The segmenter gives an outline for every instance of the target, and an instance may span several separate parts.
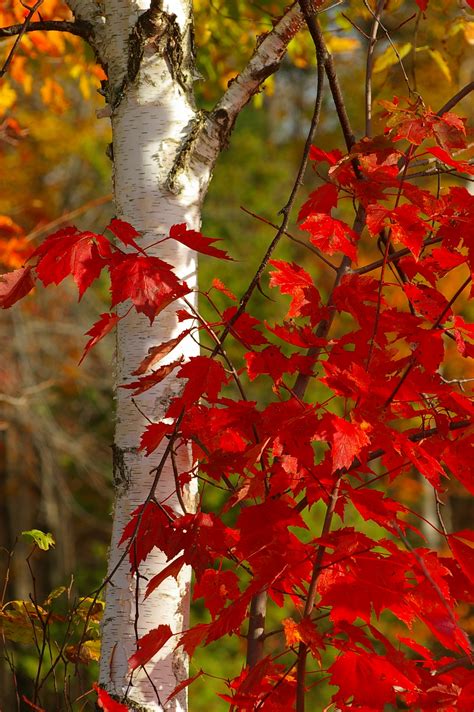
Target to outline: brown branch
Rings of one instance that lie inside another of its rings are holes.
[[[256,271],[247,289],[240,300],[238,309],[229,321],[220,336],[221,345],[236,322],[245,309],[254,291],[258,284],[270,258],[287,228],[290,216],[299,188],[302,184],[309,157],[309,152],[318,126],[322,105],[324,82],[324,66],[322,58],[318,53],[317,58],[317,85],[315,103],[311,122],[297,175],[287,202],[280,212],[283,216],[279,229],[271,242]]]
[[[352,270],[349,272],[352,274],[362,275],[382,267],[384,260],[382,258],[363,267]],[[389,255],[386,261],[387,263],[394,262],[408,255],[412,254],[408,248],[404,248]],[[423,243],[422,249],[430,245],[439,243],[442,239],[442,237],[435,237],[427,240]]]
[[[296,701],[296,712],[304,712],[305,708],[305,688],[306,662],[308,651],[308,646],[305,642],[300,642],[297,657],[297,678]],[[315,602],[317,590],[317,583],[322,569],[321,566],[326,548],[324,545],[320,545],[317,550],[310,583],[308,590],[306,602],[304,610],[304,617],[311,615]],[[321,537],[325,537],[330,531],[333,517],[337,501],[339,494],[339,490],[343,474],[344,473],[340,472],[327,507],[324,521],[321,533]]]
[[[22,37],[27,31],[33,16],[43,2],[45,0],[37,0],[35,4],[30,8],[24,22],[21,26],[15,41],[0,71],[0,80],[6,74],[15,54],[19,47]]]
[[[92,25],[84,20],[68,21],[45,20],[41,21],[30,22],[26,28],[24,23],[0,28],[0,38],[10,38],[22,34],[40,31],[52,31],[63,32],[81,37],[89,42],[93,32]]]
[[[442,116],[443,114],[448,112],[458,103],[464,98],[471,92],[474,91],[474,81],[471,81],[466,85],[450,99],[445,103],[437,113],[438,116]]]
[[[365,131],[367,137],[370,137],[372,133],[372,80],[374,61],[374,54],[377,41],[377,37],[380,24],[380,20],[385,2],[385,0],[378,0],[373,22],[367,50],[366,67],[365,98],[365,108],[366,112]]]
[[[266,611],[268,594],[265,588],[252,597],[250,608],[247,638],[247,648],[246,665],[253,668],[263,657],[264,651],[265,629]]]

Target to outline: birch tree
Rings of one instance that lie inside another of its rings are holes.
[[[74,21],[41,21],[35,14],[42,2],[34,4],[23,25],[3,29],[2,36],[17,35],[19,41],[25,33],[40,30],[66,31],[83,37],[92,47],[109,80],[102,86],[106,105],[98,118],[110,117],[112,132],[110,155],[112,160],[115,209],[117,217],[133,225],[142,235],[141,244],[148,248],[169,233],[170,226],[183,223],[190,229],[200,229],[200,209],[207,192],[216,160],[227,145],[237,116],[270,75],[278,69],[289,42],[304,24],[299,4],[294,4],[258,43],[244,70],[232,83],[210,113],[197,108],[194,92],[196,73],[194,47],[193,9],[191,0],[131,0],[69,0]],[[144,582],[157,575],[167,562],[159,550],[148,557],[138,579],[130,573],[130,565],[118,543],[132,511],[145,501],[163,453],[159,450],[149,457],[137,447],[148,418],[161,419],[181,383],[172,378],[142,398],[139,410],[126,392],[117,387],[114,463],[115,500],[102,645],[100,683],[119,700],[127,693],[127,705],[135,704],[137,709],[162,710],[162,702],[187,675],[187,656],[170,641],[148,665],[134,674],[131,688],[128,661],[136,648],[136,640],[166,621],[176,633],[187,627],[191,571],[188,566],[175,578],[168,578],[156,597],[144,599]],[[133,369],[145,358],[151,346],[176,338],[184,327],[177,321],[176,305],[162,312],[151,329],[144,315],[132,314],[117,327],[116,384],[131,382]],[[182,244],[166,242],[147,251],[172,264],[177,275],[193,288],[197,281],[196,253]],[[155,494],[180,514],[171,462],[165,462]],[[193,357],[200,350],[195,340],[187,336],[169,355],[170,360]],[[165,709],[186,710],[185,691],[166,705]],[[192,508],[197,486],[192,482],[186,493],[186,505]],[[178,463],[183,471],[192,467],[191,459]]]

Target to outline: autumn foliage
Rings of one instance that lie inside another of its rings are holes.
[[[323,258],[334,285],[324,300],[309,271],[276,258],[270,262],[269,287],[287,303],[287,314],[278,324],[263,323],[239,306],[233,294],[217,279],[204,295],[216,309],[215,321],[208,322],[184,300],[190,290],[169,265],[140,247],[140,235],[128,224],[114,219],[102,234],[66,228],[48,237],[21,268],[0,277],[0,304],[6,309],[29,293],[38,281],[47,287],[72,275],[81,296],[105,269],[110,273],[111,307],[90,329],[84,355],[128,314],[114,309],[122,303],[154,320],[161,310],[179,300],[179,319],[187,325],[180,337],[155,346],[136,369],[135,380],[121,385],[136,396],[173,374],[184,384],[162,421],[148,424],[139,446],[149,454],[162,447],[155,483],[166,460],[191,444],[196,464],[192,472],[175,471],[178,494],[196,476],[221,489],[219,508],[210,511],[204,499],[197,512],[175,513],[151,491],[146,501],[133,513],[121,539],[134,571],[156,546],[170,561],[164,571],[147,583],[146,595],[151,597],[167,576],[174,576],[188,563],[195,573],[194,599],[202,599],[210,619],[184,632],[175,642],[192,655],[196,647],[245,630],[253,598],[264,593],[281,616],[280,626],[260,660],[227,683],[220,696],[235,710],[261,709],[285,712],[322,676],[338,689],[331,700],[336,709],[382,710],[385,705],[410,709],[470,712],[474,706],[474,686],[468,664],[472,650],[459,614],[472,599],[474,568],[472,531],[447,532],[441,517],[437,530],[444,542],[442,554],[430,549],[420,528],[420,517],[404,500],[400,482],[416,477],[426,480],[439,502],[453,477],[473,494],[472,402],[462,384],[463,372],[444,378],[444,367],[455,352],[457,367],[473,355],[473,329],[459,313],[458,304],[472,286],[474,198],[460,180],[474,171],[466,156],[466,122],[450,111],[435,113],[416,101],[383,102],[386,133],[354,144],[346,154],[313,146],[310,156],[314,168],[324,180],[299,210],[301,236]],[[173,634],[165,623],[141,638],[130,661],[130,673],[147,662]],[[175,240],[221,260],[229,257],[212,239],[177,224],[163,240]],[[211,351],[185,362],[172,358],[179,339],[199,332],[213,344]],[[434,166],[442,183],[435,192],[412,181],[420,166]],[[262,380],[269,393],[265,406],[246,398],[246,381]],[[242,362],[232,364],[224,347],[225,339],[234,339],[245,351]],[[99,706],[106,710],[127,709],[99,689]],[[353,225],[336,217],[339,206],[354,205]],[[375,539],[363,532],[367,520],[379,526]],[[321,524],[305,515],[316,508],[323,513]],[[323,666],[326,650],[337,651],[328,669]],[[386,627],[386,619],[397,619],[396,628]],[[378,248],[382,256],[368,263]]]

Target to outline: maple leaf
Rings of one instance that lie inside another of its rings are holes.
[[[99,319],[86,334],[91,337],[85,346],[83,354],[78,364],[81,364],[88,352],[105,336],[114,328],[120,319],[118,315],[114,313],[102,313]]]
[[[216,278],[215,277],[212,281],[212,287],[217,290],[224,294],[230,299],[233,301],[237,301],[237,299],[235,295],[230,291],[220,279]]]
[[[132,512],[132,516],[125,527],[121,538],[119,542],[119,546],[128,540],[132,540],[129,551],[129,558],[132,566],[132,570],[136,570],[137,566],[146,559],[155,546],[163,550],[167,547],[165,541],[168,531],[168,526],[175,516],[169,506],[165,504],[159,505],[151,501],[138,507]]]
[[[146,664],[165,644],[173,634],[169,625],[163,623],[139,639],[137,642],[138,649],[128,660],[130,672]]]
[[[133,390],[133,396],[141,394],[160,383],[162,381],[178,366],[182,363],[182,357],[172,362],[164,365],[151,373],[141,377],[137,380],[127,384],[123,384],[119,387],[126,389]]]
[[[203,643],[207,635],[210,624],[205,624],[201,623],[186,631],[182,635],[178,643],[178,646],[182,646],[186,653],[191,657],[192,657],[197,646]]]
[[[330,182],[319,187],[314,191],[310,193],[308,200],[302,205],[298,215],[298,223],[313,213],[330,213],[333,208],[337,207],[338,199],[338,190],[336,186]]]
[[[116,701],[107,693],[107,691],[100,687],[95,682],[93,685],[94,690],[97,692],[98,698],[97,703],[98,707],[104,710],[104,712],[128,712],[129,708],[127,706]]]
[[[182,568],[185,563],[185,555],[180,555],[169,564],[162,569],[160,573],[155,576],[148,582],[145,595],[146,598],[168,578],[172,576],[177,579],[177,577]]]
[[[260,345],[268,343],[264,335],[256,329],[256,326],[260,324],[259,320],[243,311],[239,316],[236,322],[234,322],[231,328],[232,334],[246,346]],[[237,307],[233,306],[226,309],[223,313],[222,317],[224,323],[228,323],[237,311]]]
[[[398,518],[398,513],[407,513],[409,510],[401,504],[392,499],[384,496],[382,491],[365,488],[349,489],[349,495],[348,500],[358,511],[365,520],[370,520],[374,521],[380,526],[395,534],[399,534],[399,529],[404,529],[406,524]]]
[[[327,152],[313,145],[310,148],[309,157],[311,161],[318,162],[327,162],[331,166],[335,165],[342,157],[342,152],[338,149],[334,149],[333,151]]]
[[[382,710],[387,704],[394,703],[398,693],[417,689],[415,683],[411,680],[387,658],[373,653],[358,653],[350,651],[346,651],[338,657],[328,670],[331,674],[331,683],[339,687],[339,691],[333,699],[334,702],[344,705],[352,699],[358,708],[365,705],[371,710],[375,709]]]
[[[167,696],[166,702],[172,699],[176,696],[183,690],[193,683],[197,679],[205,673],[201,668],[195,675],[186,679],[179,683],[168,697]]]
[[[181,398],[182,402],[188,404],[196,402],[202,395],[206,394],[209,401],[215,401],[223,384],[227,382],[227,376],[221,363],[204,356],[197,356],[191,358],[187,363],[183,365],[177,374],[177,378],[187,378],[188,382],[185,387]]]
[[[162,422],[157,423],[152,423],[147,426],[145,432],[141,435],[140,446],[140,450],[146,450],[146,454],[149,455],[157,448],[165,436],[173,431],[175,425]]]
[[[144,313],[152,323],[157,314],[172,302],[190,291],[186,284],[180,281],[172,271],[170,265],[156,257],[144,256],[138,256],[131,254],[115,255],[113,262],[110,266],[112,299],[112,306],[130,299],[138,312]]]
[[[330,216],[324,213],[311,213],[300,226],[300,229],[310,233],[310,241],[324,253],[332,255],[338,252],[342,252],[356,262],[357,255],[356,244],[358,237],[354,231],[345,223]]]
[[[110,230],[124,245],[133,247],[142,254],[146,254],[142,248],[136,243],[135,238],[140,237],[140,233],[131,225],[128,222],[115,218],[105,228]]]
[[[463,542],[462,539],[468,540],[474,545],[474,535],[472,531],[461,531],[448,536],[449,545],[455,557],[461,568],[473,585],[474,583],[474,548]]]
[[[180,333],[177,337],[171,339],[157,346],[151,347],[148,349],[147,356],[141,361],[139,366],[133,373],[133,375],[143,375],[144,373],[170,353],[191,331],[187,329]]]
[[[474,175],[474,168],[471,164],[466,161],[458,161],[452,158],[452,157],[448,152],[443,149],[439,147],[430,147],[427,151],[445,164],[450,166],[454,168],[458,171],[462,173],[466,173],[469,175]]]
[[[268,374],[273,380],[276,387],[280,384],[285,373],[312,373],[313,362],[311,357],[296,354],[286,357],[277,346],[271,345],[259,352],[250,352],[244,355],[247,362],[247,371],[250,380],[255,380],[259,375]]]
[[[406,283],[403,288],[415,310],[422,316],[433,322],[438,320],[442,315],[442,323],[452,316],[452,312],[450,308],[447,299],[437,290],[422,284],[414,284]]]
[[[228,599],[233,600],[237,599],[240,594],[238,583],[238,578],[234,572],[230,570],[220,571],[213,569],[206,569],[199,579],[196,582],[193,594],[193,599],[204,598],[205,605],[214,619],[218,613],[222,611]]]
[[[32,290],[35,285],[34,279],[31,267],[22,267],[18,269],[0,276],[0,304],[1,308],[5,309],[9,308]]]
[[[367,428],[356,422],[351,423],[340,417],[334,415],[330,417],[332,433],[331,436],[332,446],[332,460],[333,472],[342,469],[350,467],[362,448],[370,442],[367,432]]]
[[[295,263],[290,263],[279,260],[270,260],[270,264],[277,269],[270,273],[270,287],[279,287],[282,294],[290,294],[292,299],[288,313],[286,318],[292,318],[308,313],[308,307],[318,305],[320,301],[320,296],[318,291],[314,285],[312,278],[304,269]]]
[[[104,236],[87,231],[82,232],[73,226],[64,228],[47,237],[31,256],[39,258],[36,267],[36,274],[45,286],[52,284],[59,284],[71,274],[79,290],[79,300],[84,292],[100,274],[106,262],[99,248],[108,243]]]
[[[213,247],[213,243],[219,242],[219,239],[206,237],[199,232],[194,230],[188,230],[185,223],[173,225],[170,229],[170,237],[180,242],[188,247],[201,253],[220,258],[221,259],[231,260],[232,258],[223,250]]]

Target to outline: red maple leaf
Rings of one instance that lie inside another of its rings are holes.
[[[98,707],[104,710],[104,712],[128,712],[129,708],[127,706],[116,701],[107,693],[107,691],[100,687],[95,682],[93,685],[94,690],[97,692],[98,698],[97,703]]]
[[[131,225],[127,222],[116,218],[114,218],[106,228],[110,230],[124,245],[133,247],[138,251],[145,254],[143,250],[136,242],[135,238],[140,237],[140,233]]]
[[[213,246],[213,244],[220,241],[219,239],[206,237],[199,232],[194,230],[188,230],[185,223],[181,224],[173,225],[170,230],[170,237],[180,242],[188,247],[201,253],[220,258],[229,260],[232,259],[226,252]]]
[[[106,335],[114,328],[120,319],[118,315],[114,313],[102,313],[99,319],[86,334],[91,336],[85,347],[83,354],[78,364],[81,364],[88,352]]]
[[[128,660],[129,666],[129,670],[132,671],[146,664],[165,644],[173,634],[169,625],[163,623],[142,637],[137,642],[138,649]]]
[[[206,569],[202,575],[197,581],[194,588],[193,599],[204,598],[205,606],[210,612],[213,619],[223,609],[227,600],[234,600],[239,596],[240,592],[238,584],[238,578],[234,572],[229,570],[222,571],[218,571],[214,569]]]
[[[5,309],[9,308],[32,290],[35,285],[34,279],[31,267],[22,267],[18,269],[0,276],[0,304],[1,308]]]
[[[384,708],[391,702],[395,703],[397,694],[403,694],[408,691],[416,689],[415,683],[410,679],[386,657],[366,652],[357,652],[347,651],[340,655],[329,669],[331,676],[331,683],[339,687],[339,691],[333,699],[334,703],[345,706],[351,699],[356,704],[357,708],[371,710]]]
[[[183,358],[180,358],[170,363],[166,364],[149,374],[142,376],[137,380],[127,384],[123,384],[119,387],[126,389],[133,390],[133,396],[143,393],[163,381],[175,368],[181,364]]]
[[[223,384],[227,381],[227,376],[221,363],[205,356],[197,356],[190,359],[189,362],[183,365],[177,374],[177,378],[187,378],[188,382],[185,387],[180,400],[187,405],[196,402],[202,395],[206,395],[209,401],[215,401]]]
[[[330,213],[333,208],[337,207],[338,199],[338,191],[336,186],[330,182],[319,187],[310,194],[308,199],[302,206],[298,215],[298,222],[303,220],[312,213]]]
[[[338,252],[342,252],[356,262],[357,253],[356,249],[357,235],[347,224],[324,213],[311,213],[300,226],[301,229],[310,233],[310,241],[324,253],[332,255]]]
[[[311,276],[301,267],[295,263],[290,263],[279,260],[271,260],[269,263],[277,269],[270,273],[270,287],[279,287],[282,294],[288,294],[292,296],[292,299],[288,313],[286,318],[291,318],[309,314],[320,304],[320,295],[312,280]]]
[[[130,299],[138,312],[144,313],[152,323],[157,314],[177,298],[190,292],[189,288],[172,272],[171,266],[156,257],[144,256],[139,256],[132,254],[121,254],[115,256],[110,268],[111,278],[112,306]]]
[[[104,236],[87,231],[82,232],[73,226],[64,228],[46,238],[42,244],[36,249],[31,258],[39,257],[36,267],[37,276],[46,287],[53,283],[57,285],[71,274],[79,290],[79,298],[81,298],[84,292],[100,274],[107,262],[102,254],[109,251],[109,244]]]
[[[360,452],[362,448],[370,442],[367,432],[367,428],[356,422],[351,423],[344,419],[334,415],[330,416],[332,435],[331,433],[333,471],[350,467],[354,460]]]
[[[152,423],[148,425],[141,437],[140,444],[140,449],[146,450],[147,455],[150,455],[159,445],[165,436],[173,431],[174,426],[171,424],[160,422],[158,423]]]

